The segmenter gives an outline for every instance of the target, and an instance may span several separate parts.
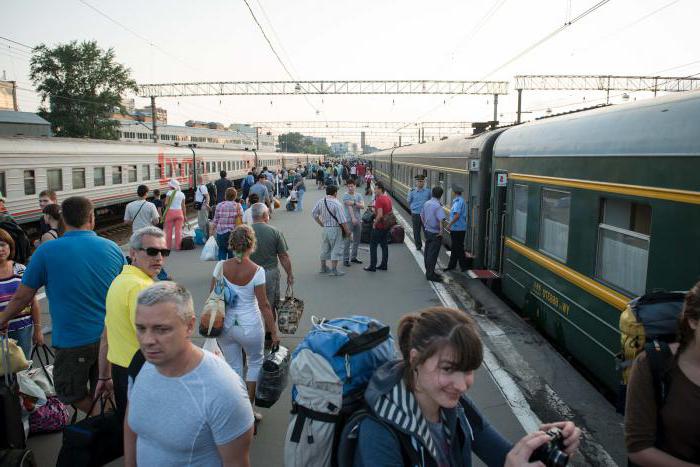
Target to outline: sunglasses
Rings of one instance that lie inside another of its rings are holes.
[[[138,249],[141,251],[145,251],[148,256],[154,257],[158,255],[159,253],[164,257],[168,257],[169,255],[171,250],[166,248],[167,249],[161,249],[153,247],[149,247],[147,248],[142,248]]]

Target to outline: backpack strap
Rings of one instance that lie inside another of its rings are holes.
[[[662,408],[669,393],[671,381],[670,375],[673,359],[673,354],[667,342],[659,340],[655,340],[646,344],[644,348],[651,373],[657,414],[656,445],[663,439],[663,433],[660,413]]]

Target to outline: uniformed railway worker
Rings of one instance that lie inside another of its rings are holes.
[[[460,185],[454,184],[451,189],[455,195],[452,202],[450,213],[450,220],[447,227],[450,231],[451,245],[451,250],[450,259],[447,268],[443,269],[446,271],[455,270],[458,261],[462,272],[466,272],[468,268],[468,264],[465,252],[464,244],[467,226],[467,204],[462,195],[464,190]]]
[[[421,174],[415,176],[416,186],[409,191],[408,196],[408,202],[411,213],[413,230],[414,242],[417,250],[422,250],[422,238],[421,234],[423,230],[423,224],[421,220],[421,212],[425,203],[431,198],[431,190],[425,187],[425,176]]]

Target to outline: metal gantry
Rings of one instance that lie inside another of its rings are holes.
[[[412,126],[414,127],[421,126],[425,128],[432,128],[451,129],[455,128],[472,130],[472,122],[457,122],[459,121],[447,122],[432,121],[424,122],[392,122],[370,121],[268,121],[266,122],[253,122],[252,126],[275,129],[278,128],[284,128],[291,129],[295,128],[310,129],[316,128],[339,129],[391,129],[395,130],[399,128]]]
[[[521,122],[522,90],[594,90],[606,92],[606,102],[609,103],[610,90],[635,92],[646,91],[653,92],[655,96],[658,91],[669,92],[685,92],[700,89],[700,78],[692,76],[678,77],[645,76],[607,75],[515,75],[515,88],[517,92],[517,123]]]
[[[508,94],[508,81],[456,81],[434,80],[342,80],[340,81],[238,81],[143,84],[139,85],[137,95],[141,97],[175,97],[241,95],[309,95],[342,94],[354,95],[365,94],[381,95],[402,94],[472,94],[491,95]]]

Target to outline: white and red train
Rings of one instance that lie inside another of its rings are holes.
[[[60,200],[75,195],[90,197],[101,214],[135,199],[137,185],[146,184],[152,190],[157,188],[165,189],[169,179],[174,178],[180,181],[183,191],[191,188],[193,169],[193,157],[197,162],[197,175],[203,174],[206,180],[218,179],[220,170],[226,170],[228,178],[235,181],[242,179],[252,167],[285,168],[295,168],[308,162],[322,160],[322,155],[201,148],[194,148],[195,156],[190,148],[148,143],[133,143],[113,141],[67,138],[0,137],[0,191],[5,197],[7,210],[20,223],[36,222],[39,216],[38,194],[45,189],[55,190]]]

